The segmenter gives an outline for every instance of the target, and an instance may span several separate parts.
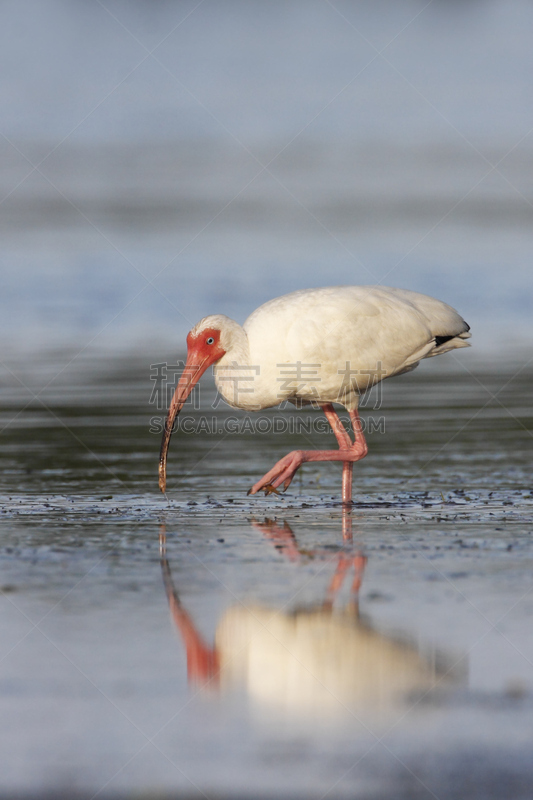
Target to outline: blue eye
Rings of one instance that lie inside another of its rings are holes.
[[[214,344],[214,339],[213,337],[209,337],[206,341],[206,344],[210,345]]]

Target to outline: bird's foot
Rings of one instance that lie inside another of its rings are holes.
[[[264,490],[266,495],[273,492],[279,494],[277,488],[283,484],[283,489],[286,490],[290,484],[296,472],[304,460],[300,451],[293,451],[284,457],[249,490],[247,494],[256,494],[259,490]]]

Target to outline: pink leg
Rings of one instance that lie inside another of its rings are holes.
[[[337,413],[332,404],[324,404],[322,409],[331,427],[341,449],[348,449],[352,447],[352,442]]]
[[[352,445],[351,439],[346,431],[332,405],[327,405],[323,406],[324,412],[331,426],[339,444],[339,449],[350,449]],[[343,462],[342,483],[342,502],[347,505],[351,504],[353,468],[353,463],[348,461]]]
[[[353,468],[353,462],[344,461],[343,465],[342,480],[342,501],[343,505],[351,505],[352,501]]]
[[[353,467],[353,462],[346,461],[343,465],[342,486],[342,501],[343,505],[351,505],[352,501]],[[354,433],[354,438],[355,442],[361,441],[365,443],[366,452],[368,451],[359,415],[357,410],[349,411],[349,413]]]
[[[344,466],[348,465],[350,469],[343,472],[343,503],[351,504],[351,471],[354,462],[359,460],[366,456],[368,449],[363,433],[359,416],[356,410],[349,412],[356,440],[352,443],[350,438],[339,419],[331,404],[326,404],[322,407],[331,426],[339,444],[339,450],[311,451],[293,451],[284,457],[249,490],[248,494],[254,494],[263,489],[267,493],[283,484],[285,491],[290,484],[297,470],[303,463],[323,461],[344,461]]]

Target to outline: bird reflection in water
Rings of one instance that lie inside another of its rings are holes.
[[[465,672],[461,666],[450,668],[451,659],[422,649],[408,640],[376,629],[370,620],[360,615],[358,597],[367,560],[360,548],[352,545],[351,513],[343,511],[343,549],[336,552],[301,549],[290,525],[275,520],[253,521],[252,526],[261,532],[285,558],[294,563],[318,559],[332,561],[334,570],[322,603],[290,611],[257,605],[235,605],[224,612],[217,626],[213,646],[206,642],[180,600],[166,555],[164,530],[160,536],[162,574],[172,617],[186,650],[188,676],[190,683],[217,689],[244,689],[250,699],[261,706],[299,716],[328,713],[337,716],[347,711],[354,713],[380,713],[400,709],[411,696],[462,681]],[[351,573],[348,602],[338,603],[343,584]]]

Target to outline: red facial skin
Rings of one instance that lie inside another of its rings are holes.
[[[167,416],[161,445],[159,465],[159,487],[163,493],[166,488],[166,463],[169,444],[175,419],[186,401],[190,393],[205,371],[225,354],[225,350],[221,347],[220,342],[221,331],[217,329],[205,329],[195,336],[190,332],[187,337],[187,358],[184,370],[176,388]]]

